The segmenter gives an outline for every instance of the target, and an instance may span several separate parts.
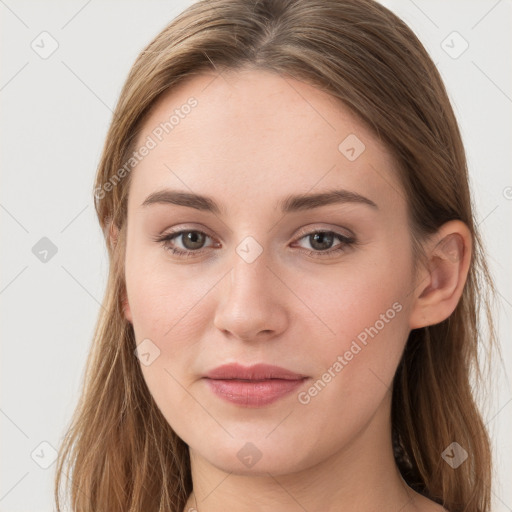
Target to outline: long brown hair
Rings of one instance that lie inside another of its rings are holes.
[[[392,152],[408,205],[411,233],[419,262],[422,241],[449,220],[460,219],[467,225],[473,237],[471,265],[461,299],[452,315],[440,324],[412,330],[393,383],[392,432],[396,462],[404,479],[411,487],[453,512],[490,512],[491,466],[489,439],[472,391],[472,378],[482,378],[478,353],[481,342],[492,348],[495,336],[491,314],[494,289],[472,210],[466,159],[457,122],[439,73],[418,38],[397,16],[373,0],[202,0],[183,11],[141,52],[130,72],[119,99],[105,143],[95,182],[95,206],[108,248],[110,267],[108,282],[87,365],[82,395],[61,447],[56,470],[55,495],[58,511],[60,485],[65,476],[73,512],[181,512],[192,489],[188,447],[173,431],[151,397],[140,370],[132,325],[124,317],[122,299],[125,293],[124,258],[130,169],[125,166],[132,154],[143,122],[162,94],[204,70],[234,70],[249,66],[302,80],[332,95],[353,111]],[[455,470],[442,459],[442,452],[455,441],[469,453],[468,459]],[[487,340],[482,340],[479,310],[489,326]],[[65,472],[66,462],[72,473]]]

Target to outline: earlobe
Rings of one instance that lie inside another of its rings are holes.
[[[456,308],[463,291],[470,265],[472,243],[471,234],[466,224],[458,220],[454,220],[446,223],[440,228],[430,245],[426,248],[428,259],[428,268],[425,273],[415,291],[415,302],[411,311],[410,322],[410,328],[414,329],[439,323],[449,317]]]

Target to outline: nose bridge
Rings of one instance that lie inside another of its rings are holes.
[[[228,295],[234,300],[245,302],[246,301],[253,303],[258,299],[266,298],[267,300],[272,299],[272,294],[268,288],[271,283],[272,272],[269,268],[270,264],[270,252],[262,247],[253,237],[247,237],[236,247],[232,262],[232,268],[230,274]],[[257,301],[261,305],[262,301]]]
[[[233,259],[233,267],[230,273],[230,279],[232,288],[231,292],[236,292],[237,289],[250,291],[254,288],[258,292],[265,288],[270,271],[268,267],[269,265],[269,251],[257,248],[252,241],[245,241],[240,243],[236,250]]]

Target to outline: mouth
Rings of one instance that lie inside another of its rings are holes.
[[[285,380],[298,380],[307,376],[284,368],[272,365],[262,363],[250,366],[244,366],[237,363],[232,363],[220,366],[210,371],[203,376],[206,378],[227,380],[232,379],[253,381],[258,380],[278,379]]]
[[[206,379],[210,389],[218,396],[226,401],[240,406],[251,407],[260,407],[273,403],[289,394],[302,385],[307,378],[297,380],[283,379],[249,380],[227,379]]]
[[[203,377],[211,391],[220,398],[235,405],[246,407],[261,407],[273,403],[291,393],[305,382],[310,377],[279,367],[263,364],[246,367],[236,364],[221,366],[211,371]]]

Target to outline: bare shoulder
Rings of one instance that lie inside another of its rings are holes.
[[[433,501],[422,495],[412,490],[414,497],[414,509],[418,512],[449,512],[447,509]]]

